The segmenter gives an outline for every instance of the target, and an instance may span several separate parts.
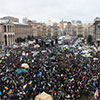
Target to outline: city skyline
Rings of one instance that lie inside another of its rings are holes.
[[[83,24],[84,23],[93,23],[93,21],[95,17],[99,17],[100,15],[99,10],[100,6],[99,5],[100,1],[98,0],[91,0],[93,1],[89,0],[62,0],[64,1],[58,0],[39,0],[35,1],[31,0],[2,0],[4,1],[0,1],[1,2],[0,5],[0,17],[8,16],[12,16],[17,17],[21,20],[24,17],[28,17],[28,19],[35,20],[42,22],[48,22],[46,21],[51,20],[53,22],[59,22],[63,19],[64,21],[81,20]]]

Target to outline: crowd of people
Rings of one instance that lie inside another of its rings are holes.
[[[62,48],[58,46],[53,46],[47,47],[43,46],[43,47],[34,48],[34,45],[29,45],[25,46],[24,44],[23,46],[17,45],[15,48],[14,46],[10,47],[11,48],[7,47],[6,48],[1,50],[0,57],[0,96],[2,100],[34,100],[36,95],[43,92],[44,91],[49,94],[53,97],[53,100],[77,100],[82,97],[82,95],[95,97],[93,98],[97,100],[98,100],[99,96],[100,86],[100,64],[99,53],[92,53],[92,57],[86,57],[82,56],[81,51],[77,52],[77,56],[75,53],[79,49],[76,47],[77,48],[70,47],[70,45],[74,45],[69,43],[67,48]],[[26,64],[29,65],[29,68],[24,68],[20,66],[24,63],[28,63]],[[84,42],[80,45],[81,47],[84,43]]]

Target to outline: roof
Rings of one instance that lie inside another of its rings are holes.
[[[9,23],[9,20],[0,20],[0,24],[4,24]],[[16,22],[12,22],[13,24],[18,25],[28,25],[28,24]]]
[[[9,20],[0,20],[0,24],[4,24],[9,22]]]
[[[18,25],[28,25],[28,24],[16,22],[12,22],[13,24]]]

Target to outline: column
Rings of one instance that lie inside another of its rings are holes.
[[[15,43],[15,35],[13,33],[13,43]]]
[[[10,34],[10,45],[13,44],[13,34]]]
[[[10,32],[12,32],[12,26],[10,26]]]

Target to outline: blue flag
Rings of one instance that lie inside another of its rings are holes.
[[[41,72],[38,74],[39,78],[42,74],[42,72]]]
[[[2,95],[2,92],[0,90],[0,95]]]
[[[95,82],[93,82],[93,86],[96,87]]]

